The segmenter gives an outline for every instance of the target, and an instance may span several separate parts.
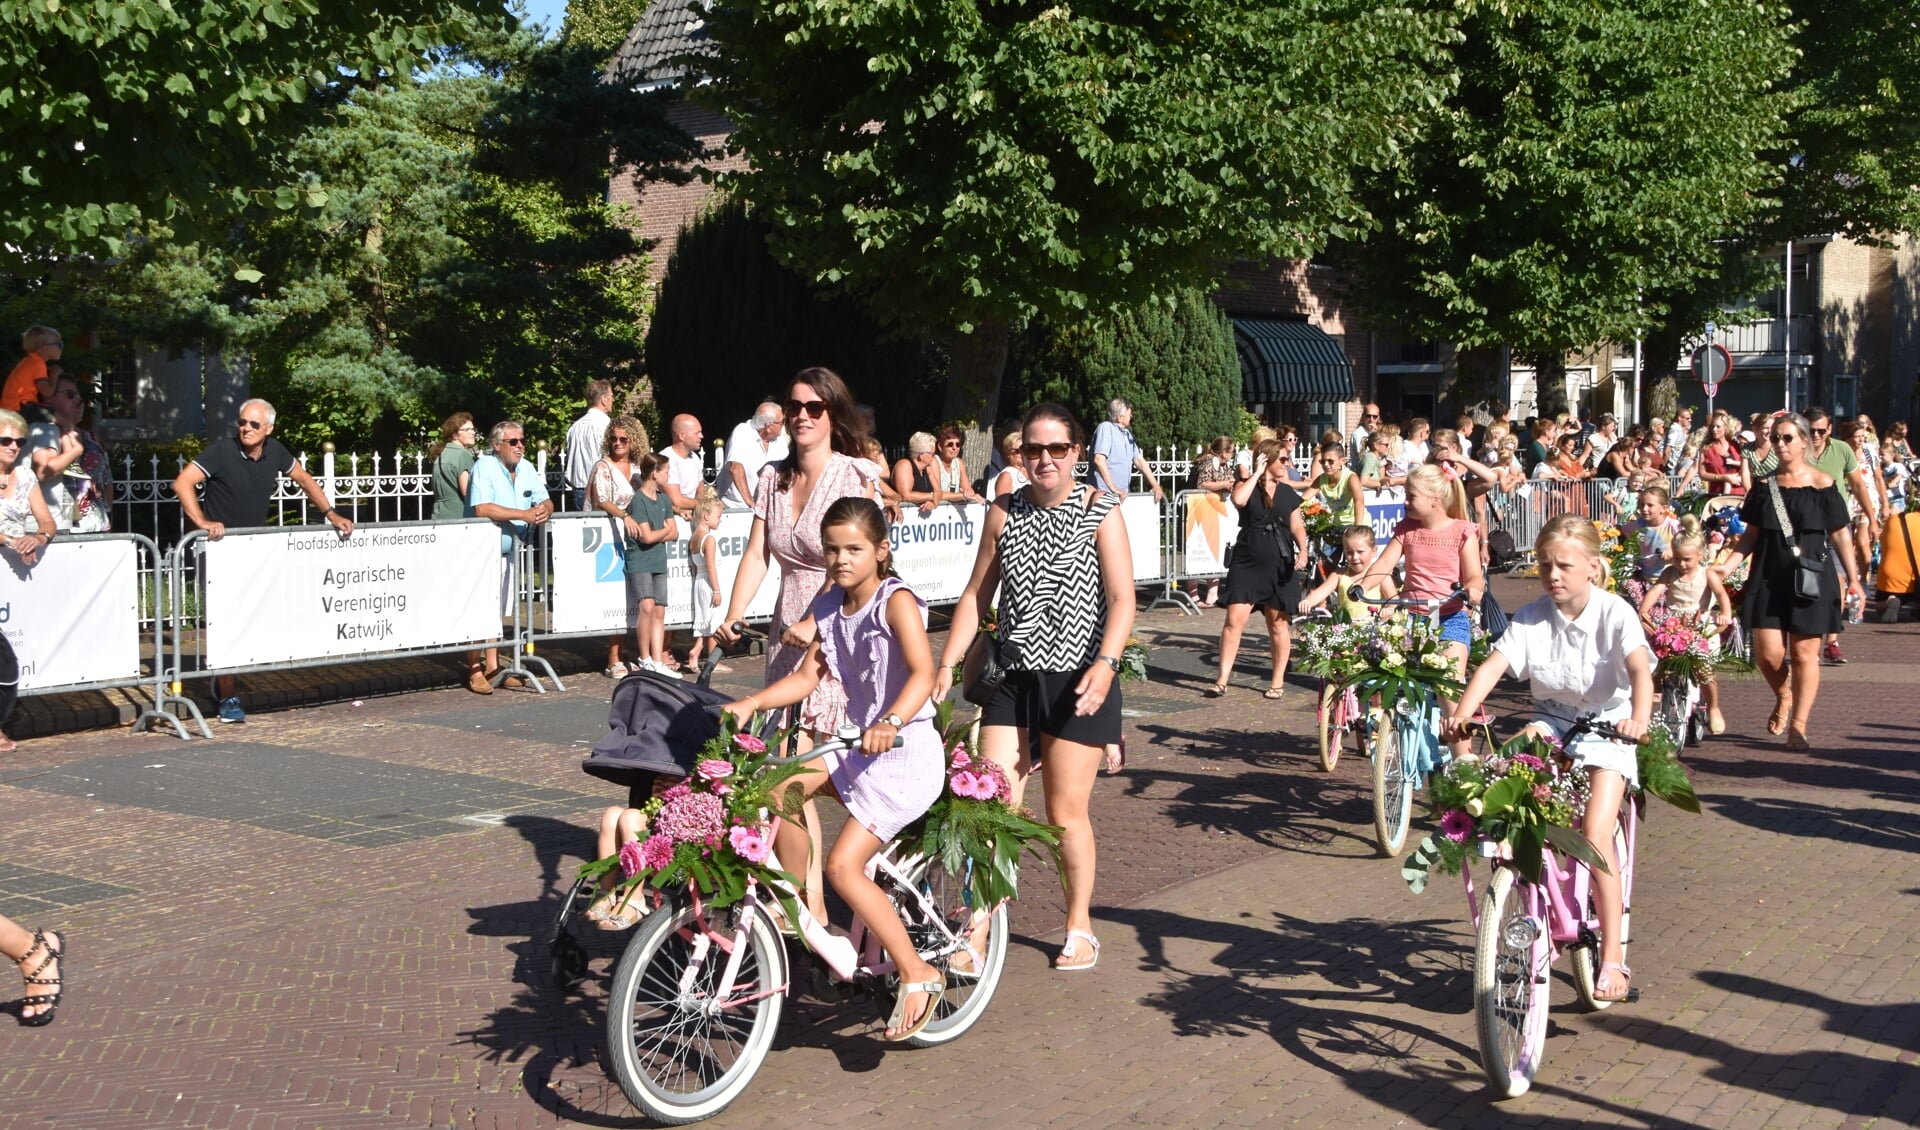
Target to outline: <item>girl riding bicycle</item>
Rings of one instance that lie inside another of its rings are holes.
[[[847,690],[847,724],[864,729],[857,749],[823,755],[821,769],[804,772],[793,782],[808,798],[825,789],[843,801],[851,817],[827,855],[824,877],[879,940],[903,982],[885,1036],[891,1042],[917,1035],[931,1018],[946,986],[942,975],[919,956],[893,903],[866,870],[869,861],[938,799],[945,783],[946,764],[929,697],[936,674],[926,630],[927,605],[893,572],[885,515],[871,499],[855,496],[835,501],[821,521],[821,540],[831,587],[813,602],[811,615],[819,630],[798,669],[759,692],[724,707],[743,723],[757,712],[799,704],[832,672]],[[776,852],[790,873],[801,874],[811,846],[804,825],[782,820],[776,833]]]
[[[1444,654],[1452,666],[1453,677],[1462,679],[1472,637],[1471,609],[1477,607],[1485,590],[1476,526],[1467,519],[1466,493],[1456,478],[1451,480],[1440,466],[1427,463],[1413,469],[1407,479],[1407,517],[1395,527],[1394,536],[1366,570],[1371,577],[1390,577],[1395,565],[1405,559],[1404,599],[1438,600]],[[1468,752],[1464,739],[1452,743],[1455,757]]]
[[[1578,718],[1590,714],[1636,741],[1645,735],[1653,707],[1651,654],[1643,628],[1630,605],[1600,584],[1608,564],[1592,521],[1575,515],[1560,515],[1546,522],[1535,544],[1540,581],[1547,594],[1511,615],[1510,626],[1475,673],[1443,728],[1447,734],[1464,739],[1480,706],[1504,673],[1528,679],[1536,710],[1528,728],[1557,743]],[[1564,751],[1590,774],[1590,792],[1582,823],[1583,833],[1610,870],[1592,875],[1601,924],[1601,968],[1594,996],[1611,1002],[1626,999],[1631,972],[1625,965],[1622,933],[1623,895],[1613,833],[1628,786],[1638,783],[1635,747],[1584,733]]]
[[[1640,602],[1639,611],[1643,626],[1650,630],[1654,625],[1655,610],[1664,606],[1666,612],[1695,624],[1710,614],[1715,636],[1725,633],[1732,621],[1731,599],[1720,577],[1705,567],[1707,540],[1698,517],[1689,514],[1681,519],[1679,533],[1672,538],[1670,565],[1663,570]],[[1717,735],[1725,731],[1724,717],[1719,709],[1717,683],[1709,679],[1700,686],[1701,700],[1708,710],[1710,732]]]
[[[1375,600],[1395,597],[1399,589],[1391,576],[1369,577],[1367,572],[1376,546],[1376,540],[1370,525],[1351,525],[1342,533],[1343,571],[1331,574],[1301,600],[1301,612],[1311,611],[1332,597],[1348,621],[1355,622],[1372,618],[1379,613],[1378,607],[1350,597],[1348,591],[1355,584],[1362,585],[1362,594],[1366,599]]]

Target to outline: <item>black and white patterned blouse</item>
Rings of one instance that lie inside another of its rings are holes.
[[[1120,500],[1114,493],[1096,492],[1083,483],[1060,505],[1045,508],[1032,505],[1025,489],[1012,493],[1009,515],[997,545],[1002,583],[998,621],[1002,661],[1009,669],[1068,673],[1087,667],[1097,658],[1106,626],[1107,602],[1096,543],[1097,527]]]

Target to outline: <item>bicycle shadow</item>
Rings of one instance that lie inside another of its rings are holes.
[[[1471,949],[1462,924],[1449,918],[1396,922],[1367,919],[1315,922],[1275,912],[1268,925],[1208,921],[1162,911],[1124,908],[1100,910],[1099,918],[1131,925],[1147,954],[1142,965],[1170,975],[1165,987],[1141,1002],[1166,1014],[1180,1037],[1244,1038],[1264,1035],[1299,1060],[1318,1067],[1350,1091],[1426,1125],[1509,1126],[1521,1112],[1496,1105],[1487,1094],[1476,1047],[1446,1032],[1471,1032]],[[1582,1104],[1579,1116],[1556,1117],[1525,1114],[1527,1124],[1572,1130],[1602,1116],[1626,1125],[1669,1126],[1675,1121],[1593,1096],[1575,1086],[1536,1084],[1535,1091]],[[1208,958],[1209,970],[1179,970],[1166,956],[1167,943],[1177,938],[1220,945]],[[1549,1020],[1548,1039],[1574,1044],[1582,1031]],[[1570,1050],[1550,1044],[1549,1059]],[[1409,1004],[1427,1015],[1407,1016]]]
[[[1171,786],[1176,795],[1160,803],[1166,818],[1176,827],[1236,835],[1273,849],[1341,858],[1364,858],[1374,854],[1370,783],[1356,778],[1360,770],[1343,763],[1334,775],[1319,770],[1315,738],[1274,731],[1253,733],[1231,730],[1182,731],[1167,725],[1141,726],[1151,745],[1177,746],[1182,765],[1195,764],[1195,769],[1169,769],[1164,762],[1129,764],[1123,793],[1132,798],[1156,798]],[[1223,766],[1221,771],[1207,771],[1206,765]]]

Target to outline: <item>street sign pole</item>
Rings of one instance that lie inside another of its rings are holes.
[[[1714,413],[1714,401],[1718,383],[1713,378],[1714,355],[1713,348],[1717,325],[1709,321],[1706,325],[1706,344],[1708,352],[1705,364],[1706,379],[1703,383],[1707,399],[1705,420],[1711,421]]]

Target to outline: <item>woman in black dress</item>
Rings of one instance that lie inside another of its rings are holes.
[[[1216,698],[1226,692],[1242,634],[1253,606],[1260,605],[1265,616],[1271,641],[1272,671],[1265,698],[1280,699],[1291,644],[1289,620],[1301,600],[1300,578],[1307,565],[1309,547],[1298,495],[1285,481],[1289,469],[1281,444],[1269,439],[1254,448],[1254,474],[1234,487],[1231,498],[1239,512],[1239,530],[1221,599],[1227,610],[1220,641],[1218,679],[1208,692]]]
[[[1742,621],[1753,640],[1756,662],[1776,695],[1776,708],[1767,726],[1770,733],[1786,732],[1788,749],[1808,749],[1807,725],[1819,686],[1821,639],[1841,627],[1842,575],[1848,595],[1860,592],[1860,574],[1849,529],[1847,506],[1832,478],[1809,464],[1810,426],[1801,415],[1786,412],[1771,423],[1771,442],[1780,464],[1770,476],[1755,481],[1740,512],[1747,526],[1732,555],[1718,568],[1723,578],[1744,558],[1751,558],[1750,578],[1743,594]],[[1817,595],[1809,599],[1796,595],[1795,574],[1801,562],[1820,563]],[[1783,510],[1791,531],[1784,530],[1779,511]]]

